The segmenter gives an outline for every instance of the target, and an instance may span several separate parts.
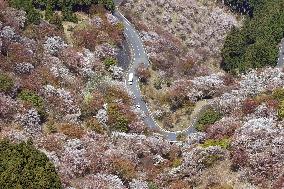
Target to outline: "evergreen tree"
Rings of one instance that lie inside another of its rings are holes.
[[[5,189],[21,188],[38,189],[60,189],[62,188],[61,184],[60,179],[56,173],[55,167],[49,160],[45,154],[37,150],[32,146],[32,142],[30,141],[27,143],[23,142],[19,144],[13,144],[7,141],[1,141],[0,144],[0,188]]]
[[[51,2],[49,1],[48,1],[45,12],[45,18],[46,20],[50,20],[53,16],[53,6]]]
[[[226,39],[223,47],[222,52],[223,61],[222,66],[224,70],[234,73],[243,72],[250,68],[258,68],[266,66],[275,66],[277,62],[278,50],[278,45],[284,36],[284,11],[283,13],[284,1],[282,0],[249,0],[253,7],[253,17],[247,17],[241,29],[233,29]]]
[[[73,14],[72,10],[72,6],[67,4],[64,4],[62,8],[63,20],[72,22],[76,22],[74,23],[78,22],[77,18],[75,14]]]

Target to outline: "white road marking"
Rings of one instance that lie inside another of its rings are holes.
[[[146,118],[154,123],[154,125],[153,126],[151,122],[150,125],[151,129],[152,127],[157,128],[165,134],[168,135],[165,137],[171,137],[171,138],[173,137],[169,135],[172,134],[174,134],[174,138],[176,137],[176,133],[179,133],[177,132],[173,132],[167,131],[160,127],[156,120],[151,117],[152,115],[152,113],[148,108],[147,104],[145,104],[146,110],[143,110],[144,114],[149,113],[150,117],[148,116],[146,116]],[[129,21],[119,12],[117,13],[123,18],[123,22],[127,25],[128,25],[132,28],[126,28],[127,32],[129,30],[134,30],[134,32],[129,32],[125,35],[129,38],[130,37],[134,38],[135,41],[137,37],[139,41],[139,43],[142,43],[142,40],[141,40],[139,35],[137,34]],[[142,46],[141,44],[141,49],[137,44],[137,49],[134,49],[134,47],[132,43],[128,40],[132,50],[133,50],[133,63],[136,64],[140,62],[135,62],[135,52],[139,51],[138,52],[140,57],[141,53],[143,54],[146,54],[144,50],[143,44]],[[141,94],[140,88],[138,82],[135,82],[136,84],[134,88],[134,90],[138,90],[141,96]],[[131,67],[133,68],[129,70],[133,70],[135,68]],[[141,104],[141,102],[138,102],[138,104]],[[134,97],[137,98],[137,96]],[[127,83],[126,80],[125,82]]]

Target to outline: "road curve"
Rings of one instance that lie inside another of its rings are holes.
[[[149,60],[144,48],[143,43],[137,31],[136,30],[128,20],[117,10],[112,14],[115,16],[124,24],[124,34],[132,54],[132,62],[127,72],[126,77],[127,78],[129,73],[134,73],[133,81],[133,85],[129,85],[127,81],[126,84],[129,89],[133,94],[135,98],[134,100],[135,104],[140,105],[140,109],[144,114],[145,115],[144,120],[145,124],[151,129],[158,131],[165,136],[168,140],[172,141],[176,141],[177,135],[175,132],[172,132],[166,131],[159,126],[155,121],[151,114],[151,113],[147,107],[147,104],[142,100],[142,96],[139,85],[139,80],[135,74],[135,71],[139,64],[143,63],[146,65],[144,66],[149,66]]]
[[[156,123],[149,110],[144,100],[143,102],[142,96],[139,85],[139,80],[135,74],[135,71],[139,64],[143,63],[147,66],[150,65],[149,61],[148,56],[144,48],[142,40],[139,35],[137,31],[129,21],[117,10],[112,14],[115,16],[124,24],[124,34],[128,44],[131,51],[132,58],[132,62],[126,74],[126,79],[130,73],[134,73],[133,81],[133,85],[129,85],[127,81],[126,84],[129,89],[133,94],[135,98],[134,101],[135,104],[140,105],[140,108],[144,115],[144,122],[149,128],[159,132],[166,138],[170,141],[177,141],[178,134],[189,134],[195,132],[194,126],[202,112],[206,110],[210,106],[204,101],[200,102],[197,107],[192,114],[188,128],[184,130],[180,131],[173,132],[165,130]]]
[[[136,75],[135,76],[135,71],[139,64],[143,63],[147,66],[150,65],[147,54],[144,48],[143,43],[137,31],[129,21],[119,12],[117,8],[113,15],[117,17],[124,25],[124,34],[132,54],[132,62],[126,74],[126,79],[129,73],[134,73],[133,81],[133,85],[129,85],[127,81],[126,84],[129,89],[133,94],[135,98],[134,100],[135,104],[140,105],[140,110],[145,114],[144,120],[145,124],[151,129],[158,131],[166,138],[171,141],[177,141],[177,136],[182,133],[184,134],[188,134],[196,132],[194,126],[204,111],[210,107],[205,101],[201,102],[201,103],[194,111],[191,116],[190,122],[188,128],[182,131],[172,132],[165,130],[156,123],[149,110],[146,103],[142,100],[142,96],[139,85],[139,81]],[[279,56],[276,67],[280,68],[284,66],[284,38],[281,42]],[[115,2],[117,6],[123,1],[117,0]]]

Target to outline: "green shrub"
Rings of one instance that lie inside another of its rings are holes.
[[[60,124],[56,126],[58,130],[59,131],[64,134],[70,138],[75,138],[79,139],[82,138],[85,133],[85,130],[83,128],[76,124],[67,123],[63,123],[61,124]]]
[[[37,94],[32,91],[26,90],[24,90],[20,92],[19,97],[21,100],[29,102],[34,106],[37,108],[42,108],[43,106],[43,101],[42,97],[38,96]]]
[[[63,6],[62,11],[63,16],[63,20],[72,22],[76,23],[78,22],[78,18],[76,16],[72,11],[72,7],[70,6]]]
[[[57,189],[62,189],[60,179],[57,174],[54,166],[49,160],[47,156],[43,153],[37,150],[29,143],[12,144],[7,141],[1,141],[0,144],[0,188],[6,189],[19,188],[40,189],[38,188],[46,189],[51,189],[49,188]]]
[[[181,165],[182,164],[182,160],[179,158],[175,158],[172,163],[173,168],[174,167],[177,167]]]
[[[221,114],[218,112],[217,112],[211,108],[207,110],[206,110],[199,119],[195,127],[197,131],[203,132],[205,131],[207,126],[211,124],[213,124],[217,121],[221,119]]]
[[[54,123],[46,123],[43,128],[44,132],[49,134],[54,133],[58,132],[57,131],[57,129]]]
[[[277,88],[279,89],[275,89],[272,94],[273,98],[279,101],[280,101],[284,100],[284,89],[282,88]]]
[[[126,117],[122,115],[118,115],[116,118],[116,122],[112,127],[114,130],[122,132],[128,132],[129,128],[128,127],[129,122],[127,118]]]
[[[205,141],[202,145],[202,147],[206,148],[212,146],[219,146],[224,149],[228,149],[230,146],[230,140],[225,138],[223,139],[219,139],[221,140],[215,139],[217,140],[211,139],[209,139]]]
[[[12,88],[14,85],[13,79],[11,78],[7,75],[0,73],[0,92],[9,92]]]
[[[27,17],[28,23],[35,24],[39,24],[41,16],[38,10],[34,9],[30,9],[32,10],[27,11]]]
[[[106,7],[106,9],[111,10],[109,11],[114,11],[115,9],[115,5],[113,0],[99,0],[98,2]]]
[[[278,118],[282,120],[284,117],[284,100],[282,100],[278,108],[277,112]]]
[[[116,104],[110,104],[108,107],[109,122],[111,130],[113,130],[123,132],[128,132],[129,130],[128,126],[129,122],[129,121],[120,111]]]
[[[27,12],[27,14],[28,22],[31,23],[38,24],[40,20],[40,14],[38,10],[35,8],[41,8],[41,9],[46,11],[46,15],[45,16],[47,20],[51,20],[53,13],[54,15],[54,6],[57,9],[62,11],[63,17],[64,20],[74,22],[78,22],[78,20],[74,12],[79,9],[78,8],[79,6],[85,9],[86,10],[88,10],[92,4],[100,4],[104,6],[107,10],[114,11],[115,9],[115,5],[113,1],[114,0],[88,0],[84,1],[78,0],[67,1],[53,0],[49,1],[43,0],[9,0],[9,4],[15,8],[20,9],[21,9]]]
[[[117,31],[118,30],[124,31],[122,30],[124,30],[124,26],[123,23],[120,22],[116,24]]]
[[[115,171],[115,174],[119,176],[123,180],[129,181],[134,179],[135,177],[136,179],[136,175],[135,164],[130,160],[126,160],[118,158],[113,161],[113,167]]]
[[[19,98],[24,101],[32,105],[38,112],[43,119],[46,115],[46,113],[44,109],[45,109],[44,106],[44,102],[43,98],[32,91],[27,90],[23,90],[23,92],[22,90],[18,96],[18,98]]]
[[[106,58],[103,63],[105,63],[103,64],[107,67],[105,68],[108,68],[113,65],[116,65],[117,64],[117,60],[113,58]]]
[[[159,90],[162,89],[162,83],[163,83],[162,79],[158,78],[159,79],[155,79],[153,84],[155,88],[155,89]]]
[[[103,134],[107,131],[106,130],[96,119],[91,119],[87,121],[85,125],[86,127],[87,128],[91,130],[97,132],[95,133]]]
[[[223,185],[217,184],[215,185],[211,188],[209,189],[235,189],[233,187],[227,184],[221,184]]]
[[[222,156],[218,155],[210,155],[206,157],[205,157],[203,161],[203,164],[207,167],[209,167],[213,165],[214,163],[222,158]]]
[[[153,182],[149,182],[148,184],[148,188],[151,189],[159,189],[155,183]]]
[[[177,138],[178,141],[186,141],[187,139],[187,134],[183,132],[184,133],[178,133],[176,138]]]
[[[54,12],[53,11],[53,7],[51,3],[48,3],[46,7],[45,14],[45,20],[49,20],[47,21],[51,20],[51,19],[53,16]]]

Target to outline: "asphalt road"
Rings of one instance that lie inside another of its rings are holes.
[[[134,101],[136,105],[140,105],[140,108],[144,115],[144,121],[147,126],[151,129],[158,131],[166,138],[171,141],[176,141],[179,133],[183,133],[188,134],[196,132],[194,127],[199,117],[202,113],[204,111],[208,108],[208,105],[201,106],[196,110],[196,114],[192,118],[188,128],[186,130],[179,132],[173,132],[167,131],[160,127],[155,121],[147,107],[147,104],[142,100],[142,96],[139,85],[139,80],[135,74],[135,70],[139,64],[144,63],[144,65],[149,66],[149,62],[148,57],[143,46],[143,43],[137,31],[132,25],[118,10],[113,13],[120,21],[122,21],[125,27],[124,32],[125,36],[131,52],[132,56],[132,61],[128,70],[126,73],[126,83],[128,87],[132,92],[135,98]],[[284,63],[284,38],[281,43],[279,58],[277,63],[277,67],[283,67]],[[127,82],[129,73],[134,73],[133,84],[131,85]],[[123,0],[116,0],[116,5],[120,4]]]
[[[284,64],[284,39],[282,39],[279,51],[279,57],[277,62],[277,66],[275,67],[282,68]]]
[[[124,69],[122,70],[126,70],[128,69],[131,62],[131,58],[130,56],[129,49],[128,45],[126,41],[123,41],[120,47],[119,46],[119,51],[116,57],[118,61],[118,66],[122,68]]]
[[[135,98],[134,101],[136,105],[140,105],[140,108],[144,115],[144,121],[147,126],[151,129],[158,131],[168,139],[168,140],[172,141],[176,141],[177,134],[174,132],[165,131],[160,127],[158,125],[155,121],[147,107],[147,104],[142,100],[142,96],[139,85],[139,80],[135,74],[135,71],[139,64],[145,63],[144,64],[145,66],[149,66],[149,62],[148,57],[143,46],[143,43],[138,33],[134,27],[132,25],[120,12],[117,11],[113,14],[121,21],[122,21],[125,27],[124,33],[132,55],[132,63],[131,63],[126,75],[126,80],[128,80],[128,77],[129,73],[134,73],[133,82],[131,86],[127,81],[127,86],[132,92]]]

